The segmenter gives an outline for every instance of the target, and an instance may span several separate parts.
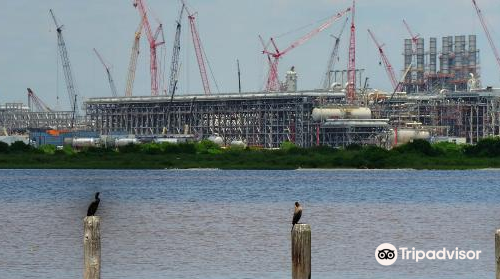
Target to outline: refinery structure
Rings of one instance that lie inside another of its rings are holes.
[[[324,145],[338,147],[353,144],[370,144],[388,148],[416,139],[443,140],[472,144],[485,137],[500,135],[500,90],[481,85],[480,56],[476,34],[433,37],[427,40],[413,32],[407,22],[403,21],[409,36],[402,44],[401,78],[396,78],[395,70],[373,32],[369,31],[392,86],[391,91],[385,93],[368,87],[368,78],[364,78],[364,69],[356,68],[356,46],[355,1],[352,6],[340,11],[283,49],[278,49],[274,37],[266,40],[261,37],[262,51],[269,67],[263,92],[240,92],[218,94],[212,93],[208,65],[197,28],[196,17],[183,0],[178,18],[168,81],[168,90],[163,94],[159,88],[160,75],[156,48],[165,43],[160,24],[155,28],[151,25],[145,0],[135,0],[134,5],[142,19],[134,33],[125,93],[118,94],[108,65],[95,48],[95,54],[104,67],[111,91],[111,97],[92,98],[80,103],[62,30],[52,10],[51,16],[57,29],[57,38],[71,109],[67,111],[54,111],[28,88],[28,104],[7,104],[0,106],[0,126],[5,134],[31,132],[32,136],[28,140],[41,144],[46,143],[44,130],[60,131],[51,135],[67,135],[68,139],[61,138],[56,141],[61,143],[82,142],[86,144],[133,143],[152,140],[173,142],[210,139],[224,146],[236,144],[264,148],[278,148],[284,141],[292,142],[301,147],[310,147]],[[336,23],[342,24],[341,32],[336,36],[323,78],[322,89],[298,90],[297,85],[300,75],[291,67],[280,80],[279,63],[281,58]],[[180,61],[181,18],[187,17],[204,92],[202,95],[176,95]],[[145,39],[149,42],[151,89],[149,96],[134,96],[133,89],[140,40]],[[472,5],[483,27],[499,67],[500,57],[478,4],[472,0]],[[349,51],[347,57],[339,55],[339,44],[347,41]],[[348,60],[348,69],[339,69],[335,62],[341,59]],[[85,135],[87,141],[79,141],[78,135]]]

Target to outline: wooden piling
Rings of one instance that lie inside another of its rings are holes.
[[[101,254],[100,231],[100,217],[96,216],[88,216],[84,218],[84,279],[100,279]]]
[[[311,279],[311,229],[310,225],[306,224],[296,224],[293,229],[291,235],[292,264],[292,279]]]
[[[500,229],[497,229],[495,235],[495,250],[496,268],[496,279],[500,279]]]

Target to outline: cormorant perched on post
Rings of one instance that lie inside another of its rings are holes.
[[[295,208],[292,223],[292,228],[291,230],[292,232],[295,225],[296,224],[297,224],[301,217],[302,213],[302,209],[301,205],[297,202],[295,202]]]
[[[94,216],[96,212],[100,201],[99,196],[100,193],[98,192],[96,192],[95,197],[95,201],[94,201],[89,205],[87,213],[87,216]]]

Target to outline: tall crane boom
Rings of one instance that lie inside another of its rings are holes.
[[[163,36],[162,28],[162,24],[159,25],[155,32],[153,34],[147,15],[147,10],[145,4],[145,0],[134,0],[134,6],[139,9],[140,15],[143,21],[144,28],[146,31],[150,48],[150,61],[151,83],[151,95],[155,96],[159,95],[159,77],[158,68],[157,51],[157,47],[165,43],[164,38],[160,40],[158,38],[160,32]]]
[[[270,68],[267,84],[267,91],[277,91],[280,89],[276,87],[279,85],[278,71],[279,59],[293,49],[305,43],[315,36],[323,31],[332,25],[336,21],[342,17],[352,9],[347,7],[347,9],[338,13],[327,20],[327,21],[317,28],[308,33],[294,42],[284,50],[282,51],[279,50],[273,37],[270,40],[276,52],[271,52],[265,48],[261,53],[269,55],[274,58],[272,64],[273,64]]]
[[[351,29],[350,40],[348,60],[348,82],[346,100],[350,103],[354,101],[356,97],[356,61],[355,63],[356,55],[356,50],[355,27],[355,0],[353,0],[351,19]]]
[[[174,41],[172,58],[170,70],[170,78],[168,92],[171,95],[175,94],[175,93],[177,82],[179,67],[179,61],[181,45],[180,43],[181,35],[181,23],[183,14],[185,7],[185,5],[183,4],[177,21],[175,38]]]
[[[108,80],[112,94],[113,97],[117,97],[117,90],[113,79],[111,73],[110,67],[106,64],[104,60],[98,51],[94,48],[93,50],[100,61],[104,67],[107,75]]]
[[[53,110],[46,105],[30,88],[27,88],[28,94],[28,106],[32,112],[34,110],[33,106],[35,106],[38,111],[41,112],[53,112]]]
[[[210,95],[211,93],[209,81],[207,74],[204,55],[203,54],[203,50],[199,34],[196,25],[196,18],[194,13],[191,13],[187,7],[185,0],[181,0],[186,10],[190,24],[190,28],[191,30],[193,43],[198,64],[202,82],[204,90],[205,95]]]
[[[415,35],[411,29],[409,25],[406,21],[407,20],[403,19],[403,22],[407,30],[411,37],[412,42],[415,48],[418,42],[419,36],[421,35],[417,34]]]
[[[143,28],[143,24],[144,22],[143,18],[142,18],[134,36],[134,40],[131,54],[130,59],[127,77],[127,80],[125,92],[125,96],[132,96],[133,90],[133,85],[135,80],[135,76],[138,56],[140,52],[140,42],[141,32]]]
[[[485,32],[491,48],[495,57],[496,61],[500,69],[500,55],[496,46],[492,38],[483,15],[481,10],[478,6],[476,2],[476,0],[472,0],[474,6],[483,28]]]
[[[388,59],[383,50],[383,45],[380,44],[373,33],[370,29],[368,29],[368,33],[369,33],[373,41],[377,47],[381,58],[384,64],[385,69],[388,76],[391,82],[393,90],[398,91],[399,89],[399,84],[398,82],[392,66]]]
[[[75,83],[71,68],[71,66],[65,41],[64,40],[62,32],[63,25],[59,25],[53,12],[50,8],[50,13],[52,17],[57,30],[58,48],[63,68],[65,80],[67,88],[69,100],[71,106],[71,110],[74,110],[76,115],[78,115],[77,104],[77,100],[78,92]]]
[[[323,79],[322,86],[323,89],[328,89],[330,86],[331,74],[338,59],[338,52],[342,35],[344,31],[349,18],[346,18],[337,37],[335,37],[335,43],[330,56],[325,73],[325,75]]]

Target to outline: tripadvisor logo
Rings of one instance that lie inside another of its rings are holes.
[[[415,249],[414,247],[410,249],[406,247],[401,247],[398,249],[393,245],[388,243],[383,244],[379,245],[375,251],[375,258],[379,264],[386,266],[394,264],[398,258],[398,250],[400,255],[401,260],[409,260],[417,262],[424,260],[479,260],[480,251],[475,251],[471,250],[467,251],[456,248],[452,250],[448,250],[446,247],[438,250],[430,250],[426,251]]]

